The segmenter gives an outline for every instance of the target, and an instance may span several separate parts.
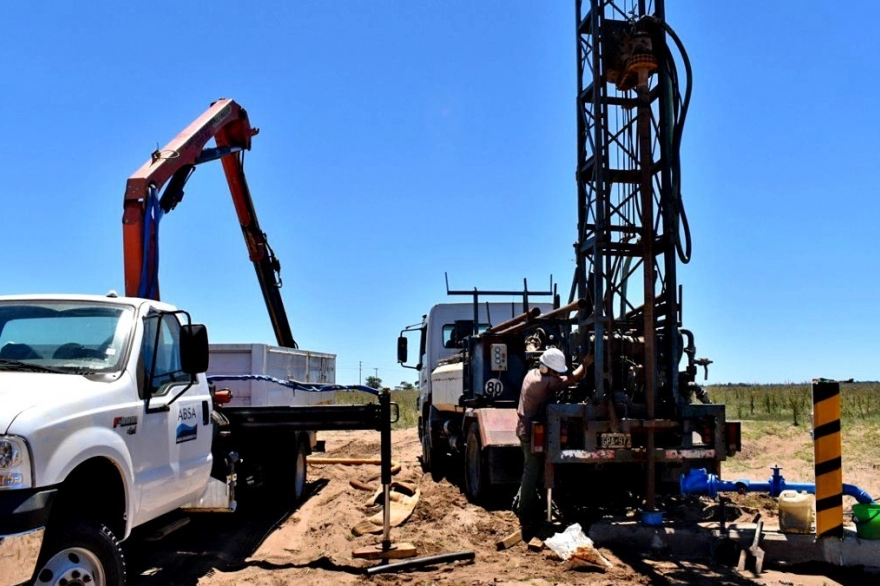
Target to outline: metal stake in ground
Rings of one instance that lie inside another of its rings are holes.
[[[391,426],[399,417],[398,411],[392,420],[390,393],[389,389],[385,388],[377,395],[380,409],[380,476],[383,487],[383,536],[381,545],[362,548],[353,552],[354,558],[377,559],[404,558],[414,556],[418,553],[414,545],[408,543],[392,544],[390,536],[390,515],[391,501],[390,497],[392,469],[391,444]]]
[[[391,474],[391,425],[390,392],[386,387],[379,395],[380,410],[382,423],[380,433],[381,480],[383,487],[383,531],[382,550],[387,551],[391,549],[390,530],[390,496]]]

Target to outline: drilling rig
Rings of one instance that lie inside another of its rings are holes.
[[[547,488],[553,487],[556,467],[573,462],[631,464],[644,475],[645,508],[653,508],[658,481],[675,482],[682,473],[693,467],[717,470],[721,460],[740,447],[740,424],[726,421],[724,405],[713,405],[696,380],[700,365],[708,372],[709,359],[697,358],[693,333],[682,327],[681,288],[677,280],[677,265],[691,260],[691,238],[682,200],[680,146],[691,95],[692,71],[683,44],[666,21],[664,0],[576,0],[577,33],[577,170],[578,238],[576,244],[576,267],[570,296],[587,300],[587,306],[578,312],[575,337],[593,349],[594,362],[589,399],[581,404],[559,404],[548,407]],[[572,450],[559,441],[560,436],[574,437],[579,446]],[[573,422],[583,422],[583,428],[571,434]]]
[[[542,293],[554,302],[530,306],[531,290],[503,294],[523,297],[507,315],[480,299],[499,294],[493,291],[448,291],[473,296],[473,304],[438,304],[417,324],[404,329],[398,342],[398,362],[407,362],[406,332],[421,332],[417,368],[420,372],[419,427],[424,466],[437,476],[458,455],[463,461],[466,494],[478,501],[495,485],[520,479],[522,457],[520,442],[514,434],[517,404],[524,375],[548,346],[562,349],[571,367],[588,355],[593,363],[578,385],[557,394],[555,403],[548,405],[544,424],[532,424],[530,450],[544,452],[544,484],[550,501],[589,505],[621,497],[653,510],[657,493],[678,492],[679,479],[693,468],[718,473],[720,462],[740,449],[740,423],[726,421],[725,406],[714,404],[697,382],[699,366],[708,377],[709,359],[697,357],[694,334],[682,326],[681,288],[677,281],[677,265],[690,261],[691,240],[681,194],[680,146],[691,93],[691,68],[682,43],[666,21],[663,0],[576,0],[577,71],[577,189],[578,235],[575,243],[576,265],[567,304],[562,305],[554,290]],[[510,318],[493,325],[491,317]]]

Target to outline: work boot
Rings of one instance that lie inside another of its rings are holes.
[[[540,522],[532,522],[530,523],[521,523],[521,529],[522,541],[527,544],[530,540],[539,535],[542,525]]]

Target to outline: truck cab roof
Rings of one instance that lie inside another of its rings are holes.
[[[105,295],[87,294],[33,294],[11,295],[0,295],[0,303],[19,301],[56,301],[102,303],[117,305],[128,305],[135,308],[139,308],[146,304],[160,311],[177,311],[176,307],[164,302],[135,297],[116,296],[113,292]]]

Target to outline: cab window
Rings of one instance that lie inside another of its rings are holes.
[[[461,343],[457,336],[454,324],[445,324],[442,329],[443,343],[443,348],[454,348],[461,347]]]
[[[461,320],[454,323],[444,324],[442,332],[443,347],[449,349],[458,348],[462,348],[464,339],[472,335],[473,331],[472,326],[473,322],[468,320]],[[480,324],[478,328],[478,333],[483,333],[489,328],[489,324]]]
[[[162,395],[168,392],[168,388],[175,383],[189,383],[192,377],[182,370],[180,359],[180,323],[174,314],[157,314],[145,317],[144,356],[144,386],[153,395]]]

